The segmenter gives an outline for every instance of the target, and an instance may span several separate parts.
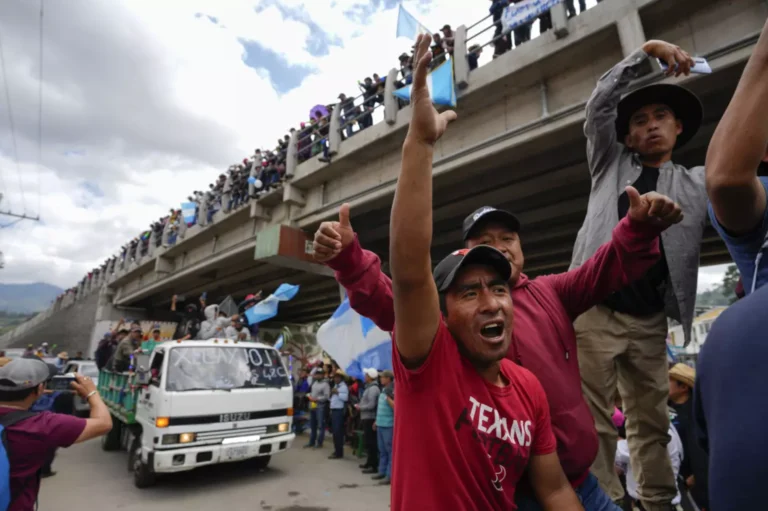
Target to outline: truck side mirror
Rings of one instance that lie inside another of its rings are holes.
[[[136,372],[135,380],[136,384],[141,385],[149,385],[151,380],[151,372],[145,369],[141,368]]]

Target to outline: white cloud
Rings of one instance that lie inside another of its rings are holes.
[[[219,170],[251,153],[254,148],[268,146],[306,116],[313,104],[334,102],[339,92],[356,95],[356,81],[375,72],[384,75],[397,64],[397,54],[408,50],[412,42],[394,37],[398,9],[382,10],[394,0],[205,0],[85,2],[46,2],[42,166],[37,166],[38,2],[16,0],[0,3],[0,30],[14,115],[25,205],[22,200],[12,156],[11,133],[4,118],[0,135],[0,186],[4,195],[0,208],[41,215],[41,223],[25,221],[0,231],[0,244],[7,264],[0,274],[2,282],[46,281],[67,288],[192,192],[207,187]],[[473,23],[488,15],[489,1],[409,1],[403,5],[433,31],[448,23],[454,26]],[[300,86],[282,95],[275,90],[269,69],[256,70],[244,64],[242,38],[259,43],[283,57],[287,63],[313,69]],[[309,51],[320,36],[341,42],[319,58]],[[373,10],[364,23],[353,23],[343,13],[352,8]],[[308,19],[324,30],[325,36],[309,29]],[[217,25],[196,13],[217,17]],[[481,61],[490,59],[491,51],[486,51]],[[478,40],[489,40],[490,30]],[[94,196],[88,189],[102,192]]]

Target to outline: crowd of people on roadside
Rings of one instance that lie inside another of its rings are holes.
[[[687,168],[673,161],[676,151],[694,138],[703,120],[703,105],[693,92],[673,83],[657,83],[630,90],[649,58],[665,62],[667,76],[688,75],[695,61],[680,47],[660,40],[648,41],[600,77],[586,107],[586,156],[592,183],[584,226],[578,231],[569,272],[530,279],[525,275],[520,220],[513,214],[487,205],[468,215],[463,224],[463,245],[431,268],[433,146],[457,115],[452,111],[436,112],[426,84],[431,37],[419,37],[411,97],[413,111],[391,213],[389,263],[391,279],[382,273],[379,256],[362,248],[349,220],[349,206],[342,205],[338,222],[324,222],[315,234],[314,259],[331,267],[356,311],[393,335],[393,365],[399,388],[393,444],[392,510],[420,508],[618,511],[628,494],[633,506],[649,511],[684,509],[742,510],[759,508],[764,499],[762,485],[767,475],[762,428],[768,414],[751,406],[762,397],[768,352],[763,341],[768,293],[768,262],[761,256],[768,247],[768,26],[767,21],[732,99],[711,140],[704,166]],[[694,367],[667,364],[668,317],[682,324],[687,344],[693,320],[701,242],[707,217],[723,239],[741,275],[744,297],[720,315],[713,325]],[[617,400],[626,422],[617,420]]]
[[[354,379],[343,372],[333,360],[325,364],[322,360],[301,369],[295,384],[294,402],[298,415],[294,417],[295,427],[298,432],[309,429],[309,439],[304,449],[322,449],[327,429],[331,433],[334,447],[329,459],[344,459],[344,446],[348,444],[366,459],[360,466],[362,473],[371,475],[372,479],[383,485],[391,485],[394,417],[394,375],[391,370],[363,369],[363,379]]]

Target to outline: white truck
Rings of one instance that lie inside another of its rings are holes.
[[[113,430],[101,440],[104,450],[126,449],[129,453],[129,469],[133,472],[135,485],[141,489],[155,484],[157,474],[185,471],[206,465],[250,459],[256,468],[266,468],[272,455],[290,449],[295,436],[292,431],[293,405],[292,384],[278,351],[266,344],[220,339],[204,341],[185,340],[161,342],[134,356],[132,371],[121,373],[104,370],[99,373],[99,389],[113,416]]]

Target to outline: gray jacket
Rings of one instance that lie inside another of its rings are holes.
[[[319,404],[323,404],[327,402],[330,398],[330,391],[331,391],[329,382],[325,379],[313,381],[310,392],[310,396]]]
[[[376,419],[376,412],[378,405],[378,399],[381,392],[379,386],[374,382],[367,384],[364,391],[359,404],[360,415],[361,419]]]
[[[576,239],[570,269],[576,268],[595,253],[598,248],[611,239],[612,230],[618,222],[618,198],[626,186],[633,184],[642,173],[642,164],[637,156],[617,140],[615,125],[617,106],[623,94],[627,92],[630,81],[637,76],[637,67],[650,58],[644,51],[638,50],[622,61],[601,77],[587,104],[584,130],[587,138],[587,156],[592,182],[586,217]],[[703,166],[688,169],[668,161],[660,168],[656,191],[675,200],[682,208],[684,220],[663,232],[662,240],[670,277],[665,296],[665,311],[668,316],[682,323],[686,346],[690,341],[690,331],[694,314],[699,261],[700,246],[707,215],[707,199]]]

